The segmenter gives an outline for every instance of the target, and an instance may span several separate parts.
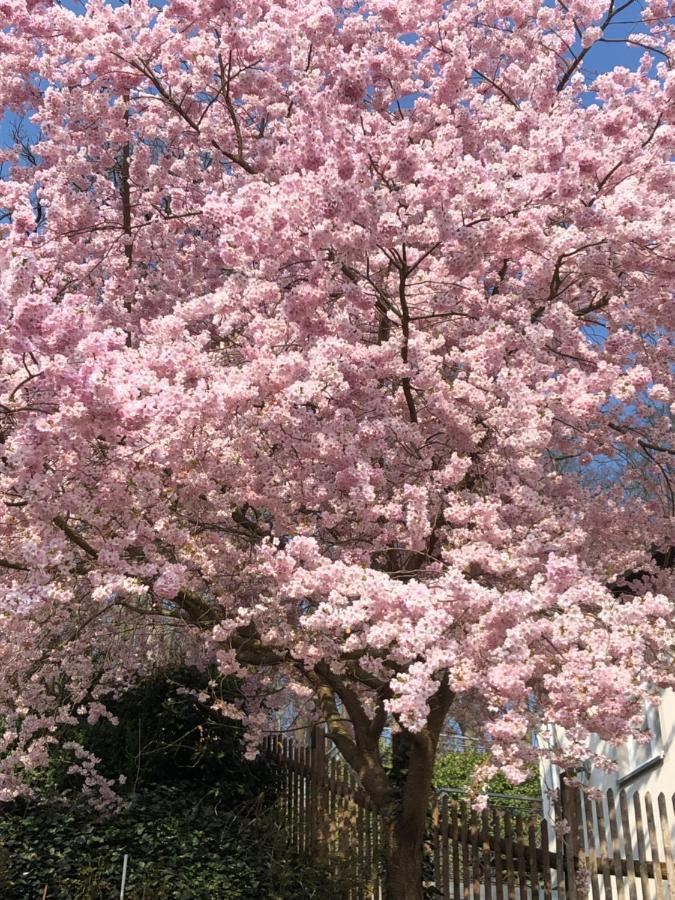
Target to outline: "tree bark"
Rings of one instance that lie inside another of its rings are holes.
[[[390,774],[392,786],[385,810],[386,831],[385,838],[385,900],[423,900],[423,849],[432,784],[435,749],[435,741],[426,729],[419,734],[401,733],[394,736],[392,767]]]
[[[424,826],[420,829],[403,821],[401,817],[394,817],[387,824],[385,859],[386,872],[385,879],[385,900],[423,900],[423,846],[425,830]]]
[[[411,733],[404,730],[394,735],[392,750],[392,765],[389,775],[391,787],[384,810],[386,824],[385,845],[385,900],[423,900],[423,881],[424,847],[433,782],[434,764],[439,736],[452,700],[452,694],[445,679],[438,691],[430,701],[430,712],[426,726],[420,733]]]
[[[342,674],[335,674],[325,662],[320,662],[310,671],[298,662],[298,667],[313,689],[328,726],[328,735],[358,777],[362,787],[384,819],[383,849],[384,863],[385,900],[423,900],[424,843],[433,781],[434,762],[440,733],[454,696],[444,675],[437,691],[429,700],[429,712],[425,726],[418,732],[412,732],[400,726],[393,736],[391,767],[386,766],[383,760],[380,739],[386,719],[385,702],[388,696],[386,683],[374,687],[379,689],[379,702],[374,714],[368,715],[358,694]],[[352,732],[345,727],[344,712],[349,716]],[[368,673],[357,671],[355,677],[364,678],[372,678]],[[338,709],[336,697],[342,703],[344,711]]]

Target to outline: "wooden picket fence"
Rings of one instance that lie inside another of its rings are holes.
[[[592,799],[578,790],[564,789],[549,822],[540,815],[491,805],[479,813],[466,801],[439,792],[431,804],[425,859],[425,877],[429,896],[441,900],[637,900],[675,900],[674,832],[672,826],[675,797],[658,796],[655,804],[649,794],[608,792],[600,799]],[[268,739],[267,750],[282,769],[284,781],[280,802],[291,845],[299,852],[325,860],[333,877],[347,876],[350,885],[345,900],[383,900],[382,869],[383,821],[348,766],[326,752],[324,734],[316,729],[309,746],[279,736]]]

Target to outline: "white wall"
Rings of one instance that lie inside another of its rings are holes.
[[[662,792],[670,798],[675,792],[675,692],[668,690],[662,696],[661,705],[646,709],[646,724],[657,733],[651,743],[645,745],[633,740],[618,748],[596,738],[588,749],[614,760],[618,769],[613,772],[607,772],[595,767],[590,772],[588,777],[583,779],[588,785],[606,792],[610,788],[616,793],[623,788],[629,795],[637,790],[642,794],[647,791],[655,798]],[[557,776],[548,765],[542,768],[543,789],[559,787]],[[555,735],[556,741],[564,744],[564,734],[560,729]]]
[[[651,843],[646,814],[645,796],[649,794],[655,821],[656,847],[660,861],[664,861],[664,850],[658,803],[659,794],[665,795],[667,815],[670,828],[670,846],[675,854],[675,810],[672,802],[675,791],[675,693],[670,689],[663,694],[661,704],[646,711],[646,725],[657,734],[649,745],[631,741],[618,748],[597,739],[592,742],[590,749],[615,761],[618,770],[610,773],[594,767],[582,781],[602,793],[603,801],[597,800],[596,810],[601,807],[604,820],[608,821],[607,791],[611,789],[617,799],[621,791],[625,791],[630,833],[631,850],[635,858],[640,855],[635,820],[635,793],[639,794],[646,858],[653,859]],[[558,774],[549,766],[542,766],[542,779],[544,814],[552,822],[552,803],[545,793],[546,789],[559,787]],[[651,881],[645,897],[637,880],[636,893],[640,900],[653,900],[654,883]],[[620,854],[625,859],[627,849],[622,836],[623,832],[619,820]],[[597,847],[598,838],[596,814],[593,818],[593,830]],[[675,885],[672,885],[665,895],[675,900]],[[556,742],[564,743],[564,733],[559,732],[554,735]],[[598,878],[599,897],[606,898]],[[617,896],[615,883],[612,896]],[[586,827],[584,816],[584,832]]]

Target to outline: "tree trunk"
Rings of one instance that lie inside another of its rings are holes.
[[[399,734],[394,737],[392,768],[390,775],[393,786],[385,811],[386,828],[385,841],[385,900],[423,900],[423,868],[424,842],[432,783],[435,742],[426,731],[419,735]]]
[[[386,870],[384,876],[385,900],[423,900],[424,843],[432,789],[434,762],[440,733],[454,696],[448,685],[447,675],[442,678],[439,688],[429,700],[429,713],[425,727],[415,734],[401,727],[392,737],[392,767],[384,766],[379,740],[386,720],[385,706],[381,703],[373,719],[368,717],[357,694],[323,663],[318,663],[309,679],[323,705],[330,728],[330,737],[357,774],[374,807],[384,818],[383,853]],[[354,731],[353,739],[342,726],[336,727],[334,723],[341,718],[333,694],[338,696],[347,709]]]
[[[406,827],[400,816],[390,821],[387,827],[385,861],[386,868],[385,887],[385,900],[423,900],[423,846],[425,831],[424,825],[420,828]]]

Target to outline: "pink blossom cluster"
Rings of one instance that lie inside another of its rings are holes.
[[[426,728],[439,685],[448,685],[455,719],[488,735],[495,765],[517,778],[535,754],[529,735],[547,724],[565,728],[572,758],[585,758],[589,733],[620,741],[635,728],[643,697],[672,683],[672,578],[654,566],[651,552],[671,548],[674,494],[669,480],[674,231],[675,76],[664,61],[674,49],[666,2],[635,5],[642,64],[592,75],[592,48],[610,34],[616,8],[606,0],[572,0],[564,5],[520,0],[372,0],[346,7],[331,0],[201,0],[113,5],[91,0],[80,13],[44,0],[0,0],[1,107],[30,121],[29,129],[1,153],[0,221],[0,800],[22,791],[21,774],[46,763],[60,726],[105,715],[105,698],[177,655],[198,667],[214,662],[247,685],[242,711],[253,747],[282,707],[329,719],[331,690],[366,716],[415,733]],[[111,785],[95,780],[95,760],[74,759],[85,786],[110,803]],[[617,587],[628,570],[643,573],[630,594]]]

